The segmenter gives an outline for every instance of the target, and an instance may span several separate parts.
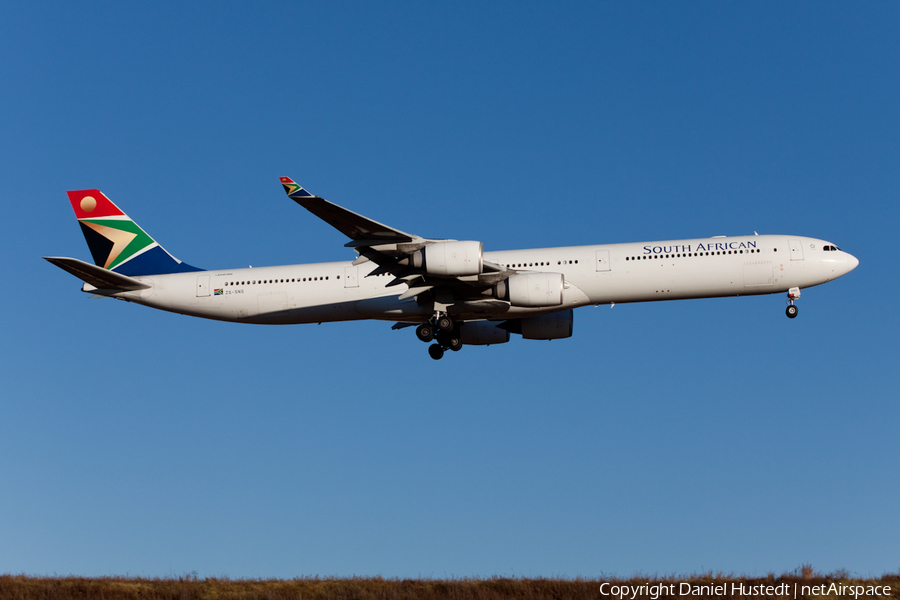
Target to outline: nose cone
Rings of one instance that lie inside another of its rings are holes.
[[[849,272],[856,268],[859,264],[859,260],[854,256],[847,253],[845,257],[847,265],[847,272]]]

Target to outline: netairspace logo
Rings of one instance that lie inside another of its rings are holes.
[[[684,582],[665,584],[615,585],[607,582],[601,585],[599,593],[624,600],[634,600],[639,597],[648,597],[652,600],[658,600],[665,597],[700,596],[704,597],[715,596],[756,596],[796,598],[800,597],[825,595],[830,596],[844,596],[856,599],[867,596],[891,596],[891,586],[856,585],[832,583],[812,586],[786,583],[775,585],[752,585],[741,583],[699,584]]]

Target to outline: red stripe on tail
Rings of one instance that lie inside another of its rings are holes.
[[[77,218],[82,219],[112,216],[124,216],[124,213],[101,192],[95,189],[90,190],[68,191],[67,194]]]

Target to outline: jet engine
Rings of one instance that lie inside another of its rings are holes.
[[[568,310],[544,315],[513,320],[505,322],[505,328],[512,332],[521,334],[524,339],[546,340],[561,339],[571,337],[573,329],[573,310]]]
[[[475,241],[454,241],[450,242],[437,242],[426,246],[410,255],[409,264],[414,267],[424,269],[428,274],[442,276],[468,276],[481,274],[483,270],[483,243]]]
[[[522,307],[541,307],[560,306],[563,301],[564,276],[559,273],[522,273],[514,275],[495,285],[495,294],[498,299],[509,301],[513,306]]]
[[[461,342],[465,345],[486,345],[506,343],[510,340],[510,335],[508,331],[497,326],[497,323],[488,321],[473,321],[469,322],[464,322],[459,325],[459,333]]]

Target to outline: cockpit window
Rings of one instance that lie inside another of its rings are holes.
[[[839,248],[833,245],[826,245],[822,247],[824,251],[839,251]]]

